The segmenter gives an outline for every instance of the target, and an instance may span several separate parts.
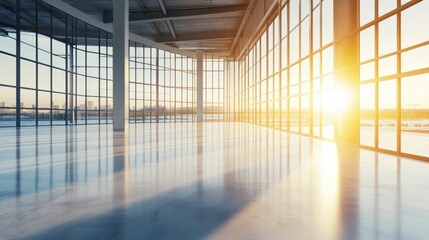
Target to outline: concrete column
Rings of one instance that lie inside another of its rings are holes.
[[[359,10],[358,0],[334,0],[334,82],[336,90],[342,92],[341,94],[349,97],[347,105],[336,113],[335,122],[335,139],[341,141],[353,144],[359,144],[360,114],[360,99],[359,64],[359,55],[358,36],[359,32],[355,31],[358,29],[358,8]]]
[[[198,51],[197,54],[197,110],[197,122],[202,122],[203,120],[203,73],[203,53],[202,51]]]
[[[129,0],[113,0],[113,109],[113,127],[114,131],[124,131],[128,128],[129,114],[128,98],[129,92],[129,81],[128,77],[129,67],[129,41],[128,43],[129,35]]]

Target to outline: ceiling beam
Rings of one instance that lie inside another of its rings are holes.
[[[250,0],[248,7],[247,5],[246,11],[244,15],[238,30],[236,34],[235,38],[230,48],[230,55],[231,53],[231,52],[234,48],[238,41],[242,32],[243,31],[246,24],[250,15],[251,11],[252,11],[254,6],[256,2],[256,0]]]
[[[144,0],[136,0],[136,1],[138,4],[142,12],[146,12],[147,10],[142,1]],[[154,31],[155,35],[157,36],[159,35],[159,31],[157,27],[156,27],[154,23],[150,23],[151,26],[153,31]]]
[[[176,39],[176,34],[174,30],[173,26],[171,22],[171,20],[167,20],[166,22],[169,30],[172,35],[173,38]],[[162,11],[164,15],[167,15],[166,7],[165,6],[163,0],[158,0],[158,2]]]
[[[188,20],[206,18],[217,18],[232,17],[241,16],[246,9],[248,5],[236,5],[238,6],[219,7],[201,8],[187,9],[169,10],[167,14],[165,14],[161,11],[146,12],[134,12],[129,14],[129,22],[135,22],[137,21],[145,23],[164,21],[171,20]],[[103,15],[103,19],[104,23],[112,23],[113,19],[113,11],[104,11]]]
[[[168,20],[167,23],[168,28],[173,38],[176,39],[177,37],[174,29],[170,20]]]
[[[165,16],[167,13],[166,8],[163,2],[163,0],[158,0],[158,2],[163,13]]]
[[[170,36],[163,36],[155,37],[155,41],[161,43],[183,42],[187,41],[191,41],[212,40],[233,40],[235,36],[236,32],[234,31],[225,31],[219,32],[221,31],[217,32],[201,32],[189,34],[184,34],[178,35],[174,38]]]

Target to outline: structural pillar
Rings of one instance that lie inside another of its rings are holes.
[[[359,144],[360,120],[360,94],[359,59],[359,21],[358,23],[359,0],[334,0],[334,84],[339,98],[334,100],[338,102],[344,101],[344,104],[338,103],[341,110],[336,113],[334,126],[335,136],[335,140],[356,145]],[[337,173],[332,173],[338,175],[338,188],[341,193],[337,197],[338,206],[341,210],[338,215],[338,222],[341,223],[342,231],[338,236],[343,239],[349,238],[349,236],[356,236],[359,232],[359,216],[354,209],[359,208],[359,198],[350,199],[346,197],[358,194],[360,186],[359,181],[359,158],[360,151],[356,148],[351,149],[345,145],[340,144],[336,146],[338,156],[352,156],[354,157],[338,158],[338,168]]]
[[[359,7],[358,0],[334,0],[334,80],[336,91],[340,91],[341,96],[347,96],[348,100],[346,106],[336,113],[335,120],[335,139],[341,141],[353,144],[359,144],[360,114],[360,99],[359,60],[359,51],[358,40],[359,32],[357,31],[359,27],[358,16],[358,11]]]
[[[114,131],[124,131],[128,128],[129,114],[128,98],[129,92],[129,81],[128,77],[129,67],[129,13],[129,0],[113,0],[113,127]]]
[[[197,51],[197,110],[196,108],[197,114],[197,122],[202,122],[203,120],[203,90],[203,52],[201,51]]]

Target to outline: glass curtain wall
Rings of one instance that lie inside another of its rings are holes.
[[[360,143],[364,146],[391,152],[429,157],[429,106],[429,16],[426,12],[429,8],[429,1],[409,0],[405,1],[360,0],[360,78],[361,112]]]
[[[234,63],[228,62],[228,111],[234,113],[230,119],[327,139],[334,139],[334,115],[336,104],[333,74],[334,70],[333,57],[333,0],[292,0],[282,5],[279,13],[267,19],[266,28],[260,33],[244,56]],[[360,96],[360,144],[365,147],[407,156],[429,158],[429,153],[429,83],[429,16],[426,11],[429,7],[429,1],[414,0],[402,1],[360,0],[359,20]]]
[[[0,11],[4,13],[0,19],[0,97],[0,126],[92,124],[112,123],[113,105],[113,63],[112,34],[97,28],[64,13],[39,0],[21,1],[4,0],[0,5]],[[195,120],[196,110],[196,89],[195,60],[189,57],[150,47],[130,41],[130,122],[175,122]],[[220,100],[216,98],[215,102],[219,104]],[[221,89],[216,94],[221,95]]]
[[[191,58],[159,49],[153,48],[131,41],[130,44],[130,70],[129,74],[130,86],[130,122],[170,122],[195,121],[196,97],[196,93],[194,65],[194,60]]]
[[[225,98],[224,100],[225,88],[224,89],[225,81],[225,63],[223,59],[215,58],[212,53],[204,53],[203,72],[203,79],[204,77],[203,86],[204,91],[203,95],[204,97],[203,103],[204,115],[204,121],[224,121],[224,106]]]
[[[0,6],[1,12],[8,13],[1,17],[0,28],[0,86],[0,126],[52,125],[106,123],[112,121],[112,59],[111,34],[87,24],[60,11],[41,1],[3,1]]]
[[[333,114],[331,94],[333,86],[333,0],[316,1],[307,1],[291,0],[281,7],[281,13],[272,17],[267,23],[267,29],[262,32],[245,56],[233,66],[227,65],[230,69],[234,68],[236,77],[228,73],[228,79],[238,79],[235,84],[229,84],[229,89],[234,91],[234,96],[229,95],[229,102],[233,102],[234,106],[228,108],[236,113],[236,120],[307,135],[316,136],[333,139]]]

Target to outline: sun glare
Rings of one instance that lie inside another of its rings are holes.
[[[339,87],[324,91],[322,95],[321,104],[324,111],[332,113],[341,113],[345,111],[349,106],[351,102],[351,99],[350,94],[347,89]]]

